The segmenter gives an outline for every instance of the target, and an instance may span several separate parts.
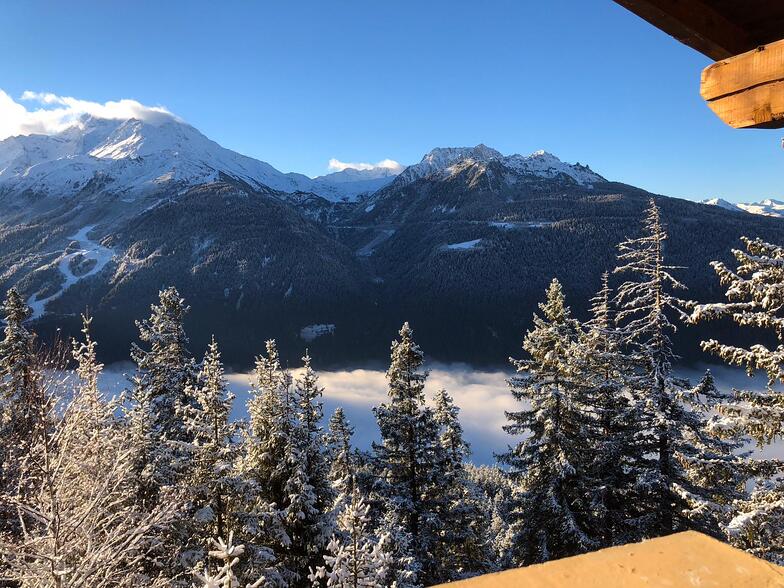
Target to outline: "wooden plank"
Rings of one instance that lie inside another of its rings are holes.
[[[721,120],[735,128],[784,128],[784,81],[776,81],[753,87],[743,91],[727,95],[707,102],[708,105]]]
[[[700,0],[614,0],[619,4],[680,41],[714,60],[721,60],[751,50],[755,45],[748,32],[715,10],[708,4]]]
[[[709,101],[731,94],[743,91],[758,85],[784,80],[784,39],[748,52],[720,61],[705,68],[702,73],[700,92],[703,98]]]

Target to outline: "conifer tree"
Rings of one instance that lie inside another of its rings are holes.
[[[24,408],[32,387],[32,372],[34,360],[34,350],[33,343],[35,336],[24,326],[24,322],[31,316],[32,312],[15,288],[11,288],[7,293],[3,304],[0,308],[5,318],[4,337],[0,343],[0,386],[3,403],[11,409],[19,412],[12,417],[22,427],[25,421]]]
[[[176,408],[189,404],[186,389],[196,380],[196,366],[187,348],[188,339],[184,329],[184,318],[189,309],[175,288],[171,287],[159,292],[159,305],[151,304],[151,317],[136,323],[141,341],[150,345],[147,350],[134,343],[130,355],[137,366],[132,380],[131,403],[128,414],[137,453],[137,467],[139,486],[139,499],[144,504],[154,504],[162,488],[176,484],[184,474],[187,467],[187,454],[183,445],[193,440]]]
[[[0,492],[12,490],[18,480],[18,466],[23,456],[24,439],[34,427],[33,419],[35,414],[32,408],[34,389],[33,367],[35,362],[34,351],[34,343],[35,335],[24,326],[24,322],[31,316],[31,311],[15,288],[8,291],[0,309],[5,317],[4,336],[0,343],[0,439],[4,440],[0,444]],[[6,509],[6,505],[0,504],[0,532],[12,532],[17,526],[15,517]]]
[[[310,567],[320,560],[331,532],[328,513],[329,504],[323,505],[325,498],[319,492],[329,492],[326,476],[326,465],[317,458],[314,462],[308,461],[320,434],[319,421],[321,411],[317,379],[311,369],[294,387],[290,373],[282,368],[275,342],[271,340],[267,342],[267,354],[256,359],[254,388],[248,406],[250,425],[246,441],[246,455],[242,468],[244,473],[256,482],[255,509],[264,512],[274,509],[280,524],[273,548],[278,559],[278,568],[284,581],[292,585],[305,585]],[[310,431],[305,421],[310,420]],[[316,473],[323,478],[317,481]]]
[[[300,450],[304,457],[304,473],[308,484],[312,487],[315,500],[313,516],[310,520],[300,521],[305,530],[304,534],[308,549],[309,568],[320,562],[333,531],[332,508],[335,496],[329,477],[330,467],[325,458],[324,447],[325,437],[321,422],[323,418],[323,405],[322,400],[323,388],[319,386],[318,377],[311,364],[311,359],[306,350],[303,360],[303,373],[295,382],[294,392],[299,409],[299,425],[303,444]]]
[[[318,567],[310,576],[313,586],[320,586],[325,578],[327,587],[352,588],[385,588],[391,565],[390,555],[384,548],[384,538],[377,539],[372,532],[371,526],[370,507],[361,496],[358,487],[354,484],[349,500],[337,518],[338,535],[334,536],[328,546],[329,555],[324,556],[326,565]]]
[[[247,406],[250,419],[244,442],[244,454],[239,473],[250,482],[245,492],[248,526],[257,529],[257,535],[262,536],[266,533],[272,541],[269,545],[277,559],[275,566],[284,582],[288,582],[295,578],[283,559],[283,551],[292,543],[284,527],[284,521],[288,499],[286,487],[289,473],[288,466],[290,439],[295,413],[290,397],[291,377],[281,366],[275,341],[270,339],[266,344],[266,354],[256,358],[253,387]]]
[[[442,494],[437,514],[441,524],[434,550],[437,561],[437,580],[443,582],[469,577],[492,570],[494,557],[491,542],[487,532],[491,523],[489,511],[484,511],[476,493],[477,489],[468,478],[464,465],[470,454],[470,445],[464,440],[462,426],[459,420],[459,409],[449,394],[443,388],[435,396],[434,419],[439,429],[440,460],[438,464],[437,478]]]
[[[342,407],[337,407],[329,421],[328,430],[324,440],[326,461],[329,465],[329,480],[332,487],[334,499],[333,510],[338,513],[341,509],[341,505],[344,500],[351,497],[355,484],[355,478],[358,467],[357,460],[352,450],[351,441],[354,430],[346,417]]]
[[[719,397],[709,377],[693,390],[687,381],[674,375],[672,365],[676,358],[670,337],[675,327],[667,314],[688,318],[683,311],[692,304],[675,297],[670,290],[686,288],[669,272],[676,268],[665,263],[663,253],[667,234],[655,201],[651,200],[643,224],[644,236],[626,240],[619,245],[620,266],[614,271],[633,274],[634,278],[620,285],[616,299],[619,305],[618,320],[622,323],[627,341],[632,345],[632,355],[642,374],[636,393],[646,407],[638,424],[642,435],[646,454],[652,456],[646,472],[639,479],[640,485],[648,487],[651,502],[646,505],[653,520],[648,532],[654,535],[664,535],[680,530],[695,528],[718,536],[720,512],[737,496],[733,489],[749,473],[738,457],[732,454],[735,445],[712,434],[705,399],[712,401]]]
[[[759,370],[768,378],[765,392],[742,391],[737,394],[735,404],[726,406],[725,413],[728,417],[735,417],[733,424],[763,444],[784,433],[784,394],[773,387],[784,382],[784,317],[780,311],[784,301],[782,286],[784,282],[784,248],[761,240],[742,237],[746,250],[735,249],[731,251],[739,266],[734,272],[721,262],[712,262],[712,266],[726,290],[727,303],[713,303],[697,305],[690,317],[693,323],[730,317],[739,327],[765,329],[775,336],[778,344],[774,349],[760,342],[747,348],[722,343],[714,339],[701,342],[703,350],[717,356],[729,364],[744,367],[750,377]]]
[[[716,409],[720,416],[714,419],[713,429],[724,436],[749,436],[760,445],[767,444],[784,433],[784,394],[775,387],[784,382],[784,318],[780,310],[784,301],[782,286],[784,282],[784,248],[761,240],[741,237],[746,250],[736,249],[731,251],[737,262],[737,269],[733,271],[720,261],[711,264],[726,290],[727,303],[709,303],[696,306],[691,317],[692,322],[698,322],[729,318],[741,328],[762,329],[769,331],[778,343],[774,349],[761,342],[745,348],[711,339],[701,343],[703,350],[717,356],[729,364],[744,367],[751,378],[759,371],[767,378],[765,391],[737,390],[717,404]],[[784,468],[780,462],[767,464],[772,470],[779,470],[779,474],[769,473],[769,479],[758,479],[750,497],[735,504],[738,513],[727,525],[726,530],[732,543],[753,553],[779,563],[784,562],[784,484],[781,473]]]
[[[384,517],[382,528],[389,536],[399,584],[430,583],[436,573],[437,563],[434,556],[435,545],[438,540],[437,530],[442,524],[438,517],[440,502],[443,498],[436,475],[440,454],[437,426],[431,409],[425,406],[424,387],[427,374],[421,370],[425,357],[414,340],[412,328],[406,322],[399,331],[400,339],[392,342],[390,367],[387,372],[389,401],[374,409],[381,435],[381,443],[374,443],[375,460],[379,471],[379,481],[375,490],[383,502]]]
[[[779,565],[784,565],[784,476],[779,474],[758,480],[750,496],[734,505],[733,517],[725,527],[730,543],[736,547],[747,550],[755,556],[767,559]]]
[[[534,315],[534,327],[525,337],[523,347],[531,359],[511,360],[519,374],[509,381],[515,400],[530,402],[530,408],[507,413],[508,424],[503,429],[511,435],[529,434],[527,438],[498,457],[509,466],[509,474],[515,484],[514,497],[515,504],[510,515],[510,529],[511,561],[518,566],[576,554],[593,548],[595,543],[590,534],[591,514],[587,501],[589,464],[585,441],[588,436],[585,415],[587,410],[582,397],[583,389],[571,376],[570,353],[578,336],[579,326],[566,305],[560,283],[554,278],[547,291],[546,302],[540,304],[542,316]]]
[[[208,347],[194,383],[188,385],[185,390],[186,401],[176,403],[177,411],[191,440],[186,446],[188,465],[182,484],[187,492],[189,510],[187,522],[187,540],[189,544],[202,545],[211,537],[227,537],[229,530],[234,530],[234,522],[229,520],[236,501],[234,494],[236,483],[232,469],[238,450],[235,441],[237,427],[230,419],[234,395],[228,391],[218,344],[213,337]]]
[[[626,543],[641,539],[639,518],[647,513],[640,511],[635,489],[637,480],[644,472],[644,446],[636,436],[643,406],[633,397],[639,378],[635,370],[633,359],[625,353],[621,338],[621,333],[615,324],[609,276],[606,271],[602,277],[601,288],[591,300],[591,317],[580,333],[574,349],[574,377],[586,388],[588,436],[585,441],[590,447],[589,499],[592,505],[594,519],[591,525],[592,536],[603,546]]]
[[[641,400],[649,406],[644,419],[638,425],[646,436],[647,451],[654,455],[655,462],[649,465],[649,474],[645,479],[654,500],[648,507],[656,520],[651,522],[650,532],[656,535],[672,533],[675,528],[675,510],[672,484],[673,480],[674,458],[673,438],[679,427],[672,414],[678,395],[687,389],[687,381],[674,376],[671,365],[675,358],[670,337],[675,328],[668,315],[668,311],[683,316],[684,302],[672,294],[671,289],[686,289],[670,272],[677,267],[665,265],[663,255],[664,243],[667,237],[657,204],[651,198],[643,224],[643,237],[624,240],[618,247],[620,264],[614,273],[630,273],[634,278],[622,283],[616,298],[619,309],[617,320],[623,324],[626,339],[635,346],[635,359],[643,371],[645,378],[640,384]]]

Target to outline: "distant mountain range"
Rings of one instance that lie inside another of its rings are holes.
[[[702,201],[704,204],[717,206],[728,210],[774,217],[780,217],[784,216],[784,202],[772,199],[765,199],[759,202],[749,203],[734,203],[718,198],[707,199]]]
[[[16,284],[29,298],[39,330],[76,329],[78,314],[88,308],[94,316],[107,360],[124,358],[135,334],[133,320],[146,314],[160,287],[174,283],[193,305],[189,327],[196,349],[214,332],[220,339],[229,361],[246,366],[266,338],[276,337],[293,359],[307,346],[322,363],[378,360],[387,353],[389,341],[403,320],[411,320],[425,349],[440,359],[502,363],[516,351],[544,289],[553,275],[561,279],[576,311],[582,313],[604,270],[613,268],[616,243],[636,233],[649,192],[608,180],[584,165],[566,163],[546,152],[506,156],[487,146],[432,149],[420,162],[405,168],[348,169],[316,178],[279,171],[268,164],[225,149],[179,119],[165,113],[151,120],[110,120],[84,117],[60,134],[13,137],[0,142],[0,289]],[[784,222],[771,217],[779,203],[765,201],[759,205],[703,204],[657,195],[671,234],[667,254],[674,264],[688,267],[680,273],[694,298],[718,300],[722,292],[707,263],[715,259],[727,260],[742,234],[784,243]]]

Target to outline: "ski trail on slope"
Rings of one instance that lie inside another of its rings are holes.
[[[65,278],[63,285],[57,292],[43,299],[38,299],[38,293],[32,296],[28,303],[32,311],[31,319],[40,318],[45,312],[46,305],[53,300],[60,297],[68,288],[80,281],[100,272],[114,255],[114,251],[88,238],[87,235],[96,225],[87,225],[72,236],[66,237],[69,241],[69,245],[75,241],[79,244],[77,249],[68,253],[64,251],[58,260],[58,269]],[[94,259],[97,263],[87,272],[78,276],[73,273],[70,266],[71,260],[80,255],[86,260]]]

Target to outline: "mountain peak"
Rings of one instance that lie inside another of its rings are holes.
[[[606,181],[603,177],[595,173],[589,167],[578,164],[573,165],[563,162],[556,156],[543,150],[536,151],[527,157],[517,154],[505,156],[500,152],[483,144],[472,147],[442,147],[436,148],[427,153],[418,164],[410,166],[403,171],[394,183],[398,185],[408,184],[418,179],[436,174],[449,173],[463,162],[474,163],[485,163],[497,161],[514,175],[536,176],[540,178],[551,179],[566,176],[578,184],[585,185]]]

